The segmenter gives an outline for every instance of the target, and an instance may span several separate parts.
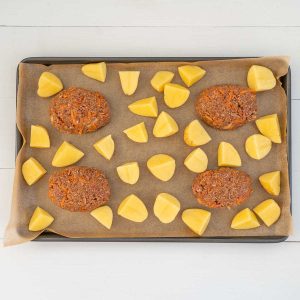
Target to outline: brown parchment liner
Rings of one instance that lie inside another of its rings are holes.
[[[55,220],[47,230],[69,237],[100,237],[104,238],[117,237],[193,237],[197,236],[181,221],[181,212],[187,208],[206,208],[198,204],[191,192],[191,184],[195,174],[186,169],[183,164],[184,158],[194,149],[183,142],[183,130],[188,123],[197,117],[194,110],[194,101],[201,90],[213,85],[224,84],[236,84],[247,86],[246,78],[249,67],[254,64],[263,65],[272,69],[278,79],[288,72],[288,57],[265,57],[261,58],[215,61],[183,62],[107,63],[107,78],[104,84],[82,75],[80,64],[45,65],[21,63],[19,69],[19,86],[17,98],[17,125],[25,142],[17,157],[13,193],[11,216],[6,230],[4,245],[11,245],[35,239],[41,232],[28,232],[28,225],[31,215],[38,204],[54,216]],[[212,213],[211,221],[203,236],[208,237],[265,236],[276,236],[289,235],[291,226],[290,195],[288,173],[286,129],[287,123],[287,99],[279,80],[274,90],[257,93],[258,117],[276,112],[279,116],[283,138],[283,144],[272,144],[272,149],[268,156],[259,161],[250,158],[245,152],[244,145],[246,138],[250,135],[258,132],[254,121],[234,131],[220,131],[212,128],[201,122],[212,138],[211,142],[201,147],[209,157],[209,169],[217,169],[217,149],[220,141],[230,142],[237,148],[242,160],[242,165],[239,169],[247,172],[253,180],[254,191],[249,200],[234,209],[209,209]],[[112,192],[110,203],[114,213],[114,218],[111,230],[106,229],[87,213],[72,213],[56,206],[48,199],[47,192],[49,175],[57,169],[50,165],[55,152],[61,143],[66,140],[85,152],[85,156],[76,165],[95,167],[104,171],[110,181]],[[65,88],[73,86],[99,91],[105,96],[111,107],[112,117],[110,124],[99,130],[82,136],[62,134],[51,126],[48,113],[49,99],[39,98],[36,93],[39,76],[44,71],[51,71],[61,78]],[[192,64],[202,66],[207,72],[206,76],[190,88],[191,94],[186,104],[176,109],[170,109],[164,104],[163,94],[155,91],[150,84],[151,77],[159,70],[167,70],[175,72],[174,83],[183,84],[177,71],[177,67],[184,64]],[[283,212],[278,222],[269,228],[264,225],[252,230],[234,230],[230,228],[231,220],[237,212],[246,207],[252,208],[267,198],[274,198],[279,204]],[[180,130],[177,134],[167,138],[153,138],[152,131],[155,119],[134,115],[126,107],[135,100],[156,95],[160,113],[163,109],[172,115],[178,123]],[[153,206],[156,195],[161,192],[169,192],[181,201],[181,211],[171,224],[163,224],[153,215]],[[169,182],[162,182],[151,175],[146,166],[147,158],[158,153],[166,153],[176,158],[176,171],[174,176]],[[149,217],[142,223],[134,223],[117,215],[117,209],[122,199],[133,192],[143,200],[149,212]],[[28,186],[21,175],[21,164],[31,156],[35,157],[47,169],[47,174],[33,186]],[[140,180],[133,186],[121,182],[116,173],[116,166],[129,161],[138,161],[140,168]],[[51,149],[29,148],[30,124],[44,125],[48,130],[51,141]],[[281,170],[281,192],[279,196],[271,196],[259,185],[258,175],[275,170]],[[118,70],[141,70],[137,91],[131,96],[125,96],[121,90]],[[94,150],[93,143],[111,133],[116,145],[115,153],[111,161],[107,161]],[[125,136],[123,130],[142,121],[145,122],[149,135],[149,142],[145,144],[134,143]]]

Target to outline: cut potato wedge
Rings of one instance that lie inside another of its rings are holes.
[[[148,141],[148,135],[146,127],[144,122],[143,122],[126,129],[126,130],[123,131],[127,136],[129,139],[135,142],[140,143],[147,143]]]
[[[38,125],[31,125],[30,145],[30,147],[35,148],[50,148],[50,140],[48,132],[46,128],[42,126]]]
[[[197,66],[187,65],[183,66],[178,67],[178,71],[181,78],[185,84],[189,87],[193,85],[193,84],[197,82],[202,78],[203,78],[206,73],[207,72],[203,69]]]
[[[43,230],[50,226],[54,220],[53,216],[43,209],[39,207],[36,207],[30,220],[28,228],[29,230],[34,232]]]
[[[137,88],[139,79],[140,71],[119,71],[119,75],[121,83],[122,89],[125,95],[133,95],[135,92]]]
[[[197,148],[191,152],[186,158],[184,162],[184,164],[189,170],[193,172],[198,173],[204,172],[207,168],[208,164],[208,158],[206,154],[202,149],[198,148]]]
[[[262,202],[253,209],[254,211],[265,224],[265,225],[269,227],[273,224],[279,219],[281,212],[281,210],[277,202],[272,199],[268,199]]]
[[[108,229],[110,229],[112,225],[113,219],[113,214],[112,209],[108,206],[102,206],[98,208],[97,208],[90,212],[91,216],[92,216],[101,224]]]
[[[134,184],[138,181],[139,177],[139,166],[137,162],[131,162],[127,163],[117,167],[117,172],[121,180],[126,183],[133,185]]]
[[[201,209],[187,209],[183,211],[182,215],[182,219],[185,224],[194,232],[198,235],[201,236],[205,231],[209,223],[211,217],[211,213],[208,211]]]
[[[273,89],[276,85],[276,79],[272,71],[269,69],[263,66],[256,65],[252,65],[248,71],[247,80],[249,88],[253,90],[254,91],[259,92]]]
[[[138,100],[129,105],[128,108],[132,113],[142,116],[151,117],[157,117],[158,115],[158,109],[157,104],[156,97],[148,97],[150,98],[146,98]]]
[[[206,144],[211,141],[211,138],[207,132],[198,120],[194,120],[189,123],[189,125],[185,128],[184,133],[184,140],[187,145],[192,146],[200,146]]]
[[[22,168],[22,174],[25,180],[28,185],[31,185],[35,183],[47,172],[44,168],[35,158],[31,157],[28,160],[23,163]]]
[[[226,142],[222,142],[219,144],[218,151],[218,166],[238,167],[242,165],[240,156],[238,152],[234,147],[232,144]]]
[[[84,65],[81,70],[82,70],[83,74],[90,78],[97,80],[101,82],[105,82],[107,71],[106,64],[105,62],[101,62],[99,63],[92,63]]]
[[[249,208],[246,208],[236,214],[232,221],[231,226],[232,229],[251,229],[259,227],[260,225],[255,215]]]
[[[266,173],[260,176],[259,179],[260,182],[263,187],[269,194],[277,196],[280,194],[280,171],[276,171],[272,172]]]
[[[37,92],[38,96],[43,97],[49,97],[54,95],[63,89],[63,85],[60,79],[54,74],[50,72],[43,72],[40,77],[38,83],[38,88]]]
[[[181,106],[188,100],[190,93],[190,91],[186,88],[178,84],[170,83],[164,85],[164,100],[167,106],[171,108],[176,108]]]
[[[168,137],[178,132],[179,130],[179,128],[175,120],[167,113],[163,111],[164,112],[161,112],[156,121],[153,130],[153,135],[156,137],[160,138],[164,137]]]
[[[159,92],[163,92],[165,84],[170,83],[172,80],[174,76],[174,73],[169,71],[160,71],[156,73],[151,80],[151,84],[154,89]]]
[[[272,143],[270,139],[260,134],[255,134],[248,137],[245,144],[245,148],[248,155],[252,158],[258,160],[262,159],[266,156],[267,156],[270,151],[272,147]]]
[[[270,139],[274,143],[282,143],[280,126],[277,114],[270,114],[272,115],[267,115],[256,120],[256,124],[258,128],[261,133],[262,134]]]
[[[147,164],[147,166],[149,170],[154,176],[162,181],[169,181],[173,176],[175,172],[176,164],[175,160],[171,156],[164,154],[157,154],[148,159]]]
[[[105,159],[110,160],[112,157],[114,153],[115,148],[115,144],[113,139],[111,135],[109,135],[101,139],[93,145],[97,152],[105,158]]]

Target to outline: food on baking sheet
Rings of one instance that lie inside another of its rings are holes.
[[[49,97],[54,95],[59,92],[63,89],[63,85],[61,81],[57,76],[50,72],[43,72],[40,76],[38,83],[38,88],[37,92],[38,96],[43,97]]]
[[[275,171],[267,173],[266,173],[260,176],[259,179],[260,182],[263,187],[269,194],[277,196],[280,194],[280,171]]]
[[[169,71],[158,71],[153,77],[151,80],[151,84],[153,88],[159,92],[163,92],[164,90],[165,84],[170,83],[172,80],[174,76],[174,73]]]
[[[137,162],[128,162],[130,163],[126,163],[117,167],[117,171],[118,175],[123,182],[133,185],[134,184],[138,181],[140,172],[139,171],[139,166]]]
[[[265,67],[257,65],[252,65],[249,70],[248,72],[247,79],[248,85],[250,89],[257,92],[264,91],[272,89],[276,86],[276,79],[272,71],[269,69]]]
[[[266,156],[267,156],[270,151],[272,147],[272,143],[270,139],[260,134],[255,134],[248,137],[245,143],[245,148],[248,155],[252,158],[258,160],[262,159]]]
[[[169,181],[173,176],[175,172],[176,164],[175,159],[168,155],[164,154],[157,154],[148,159],[147,164],[147,166],[149,170],[154,176],[162,181]]]
[[[197,148],[191,152],[186,158],[184,161],[184,165],[191,171],[196,173],[200,173],[205,171],[207,168],[208,163],[208,159],[206,154],[202,149],[198,148]]]
[[[110,160],[112,157],[114,153],[115,147],[114,141],[111,135],[107,135],[109,136],[106,136],[101,139],[93,145],[97,152],[105,158],[105,159]]]
[[[31,185],[35,183],[47,172],[44,168],[35,158],[31,157],[28,160],[23,163],[22,168],[22,173],[25,180],[28,185]]]
[[[245,201],[249,198],[252,192],[252,182],[250,177],[247,173],[231,168],[224,167],[214,170],[208,170],[204,172],[197,175],[194,180],[192,184],[192,191],[198,202],[203,205],[211,208],[232,207],[239,205]]]
[[[39,231],[43,230],[49,226],[54,220],[53,216],[51,216],[48,212],[43,209],[39,207],[36,207],[30,220],[29,225],[28,227],[29,231]]]
[[[281,210],[277,202],[272,199],[268,199],[262,202],[253,209],[254,211],[264,223],[265,225],[269,227],[273,224],[279,219],[281,212]]]
[[[53,158],[52,162],[52,166],[57,167],[65,167],[73,164],[80,160],[84,155],[84,153],[80,150],[71,144],[65,141],[64,141],[57,150]]]
[[[147,219],[148,215],[148,213],[147,209],[142,200],[137,197],[136,195],[132,194],[128,196],[121,202],[121,203],[118,208],[118,215],[119,215],[125,218],[134,222],[142,222]]]
[[[91,91],[81,88],[72,87],[62,91],[51,100],[50,107],[50,119],[53,126],[61,132],[72,134],[82,134],[95,131],[101,127],[105,126],[110,120],[110,109],[108,104],[104,97],[99,92]]]
[[[205,231],[209,223],[211,217],[211,213],[208,211],[201,209],[187,209],[183,211],[182,215],[182,219],[185,224],[194,232],[198,235],[201,236]]]
[[[168,137],[178,132],[179,130],[178,126],[175,120],[167,113],[163,111],[162,111],[156,120],[153,130],[153,135],[160,138],[163,137]]]
[[[187,65],[183,66],[178,67],[178,71],[181,78],[185,84],[189,87],[191,86],[198,81],[203,78],[206,73],[207,72],[203,69],[197,66]]]
[[[236,85],[220,85],[218,86],[212,86],[201,91],[195,103],[195,109],[200,118],[209,125],[218,129],[225,130],[231,130],[241,126],[256,119],[257,108],[256,97],[255,93],[248,88]]]
[[[133,95],[135,92],[137,88],[139,79],[140,71],[119,71],[119,75],[121,83],[122,89],[125,95]]]
[[[140,143],[147,143],[148,141],[148,135],[146,127],[144,122],[142,122],[127,129],[123,131],[127,136],[130,139],[135,142]]]
[[[112,210],[109,206],[105,205],[97,208],[91,211],[90,214],[101,224],[108,229],[110,229],[112,225],[113,219],[113,214]]]
[[[157,102],[155,97],[149,97],[147,98],[141,99],[134,102],[129,105],[128,108],[132,113],[143,116],[150,117],[157,117],[158,113],[158,111]]]
[[[84,65],[81,69],[84,75],[93,79],[97,80],[101,82],[105,82],[107,71],[106,64],[105,62],[102,62],[98,63],[92,63]]]
[[[231,226],[232,229],[251,229],[259,227],[260,225],[255,215],[249,208],[246,208],[244,209],[235,215],[232,221]]]
[[[103,172],[95,168],[74,166],[73,167],[69,167],[54,173],[50,176],[48,186],[48,196],[53,203],[59,207],[74,212],[89,212],[100,206],[104,205],[109,201],[110,195],[110,186],[108,181]]]
[[[37,148],[50,148],[50,139],[46,128],[42,126],[38,125],[31,125],[30,143],[30,147]]]
[[[232,144],[225,142],[220,142],[218,149],[218,166],[238,167],[242,165],[240,156],[238,152],[234,147]]]
[[[281,137],[281,133],[280,126],[277,114],[270,114],[272,115],[267,115],[256,120],[256,124],[258,128],[261,133],[262,134],[270,139],[271,139],[272,142],[276,143],[280,143],[282,142]]]
[[[171,108],[176,108],[181,106],[188,100],[190,93],[190,91],[186,88],[178,84],[171,83],[167,83],[164,87],[164,100],[166,105]]]
[[[189,123],[189,125],[185,128],[184,133],[184,140],[187,145],[192,146],[198,146],[206,144],[211,141],[211,138],[207,132],[198,120],[194,120]]]
[[[154,205],[153,212],[154,210],[154,215],[163,223],[170,223],[175,219],[177,215],[180,210],[180,203],[177,198],[176,199],[173,195],[166,193],[161,193],[157,195]]]

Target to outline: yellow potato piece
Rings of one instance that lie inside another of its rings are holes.
[[[189,123],[189,125],[185,128],[184,133],[184,140],[187,145],[192,146],[198,146],[206,144],[211,141],[211,138],[207,132],[198,120],[194,120]]]
[[[101,62],[99,63],[92,63],[84,65],[81,69],[84,75],[85,75],[90,78],[97,80],[101,82],[105,82],[107,71],[106,63],[105,62]]]
[[[167,193],[162,193],[158,194],[155,201],[153,211],[154,209],[154,215],[163,223],[170,223],[175,219],[177,215],[180,210],[180,203],[177,198]]]
[[[118,208],[118,215],[119,215],[125,218],[134,222],[142,222],[147,219],[148,215],[148,213],[147,209],[142,200],[137,197],[136,195],[132,194],[128,196],[121,202],[121,203]]]
[[[235,215],[232,221],[231,226],[232,229],[251,229],[259,227],[260,225],[255,215],[249,208],[246,208],[244,209]]]
[[[97,208],[90,212],[91,215],[101,224],[108,229],[110,229],[112,225],[113,219],[113,214],[112,209],[108,206],[102,206],[98,208]]]
[[[141,71],[119,71],[119,75],[121,83],[122,89],[125,95],[133,95],[137,89],[140,72]]]
[[[181,106],[188,100],[190,93],[190,91],[186,88],[178,84],[171,83],[167,83],[164,87],[164,100],[167,106],[171,108],[176,108]]]
[[[44,168],[35,158],[31,157],[28,160],[23,163],[22,168],[22,173],[25,180],[28,185],[31,185],[35,183],[47,172]]]
[[[208,211],[201,209],[187,209],[183,211],[182,215],[182,219],[185,224],[194,232],[198,235],[201,236],[205,231],[209,223],[211,217],[211,213]]]
[[[156,121],[153,130],[153,135],[156,137],[162,138],[163,137],[168,137],[178,132],[179,130],[179,128],[175,120],[167,113],[163,111],[164,112],[161,112]]]
[[[126,183],[133,185],[134,184],[138,181],[139,177],[139,166],[137,162],[131,162],[127,163],[117,167],[117,172],[121,180]]]
[[[259,179],[260,182],[263,187],[269,194],[277,196],[280,194],[280,171],[276,171],[272,172],[266,173],[260,176]]]
[[[268,199],[262,202],[253,209],[254,211],[260,218],[265,224],[265,225],[269,227],[273,224],[279,219],[281,212],[281,210],[277,202],[272,199]]]
[[[50,148],[50,139],[46,128],[42,126],[38,125],[31,125],[30,145],[30,147],[37,148]]]
[[[146,98],[138,100],[129,105],[128,108],[132,113],[142,116],[151,117],[157,117],[158,113],[158,110],[156,98],[154,96],[152,97]]]
[[[170,156],[165,154],[157,154],[148,159],[147,164],[147,166],[149,170],[154,176],[162,181],[166,181],[170,180],[173,176],[175,171],[176,165],[175,159]]]
[[[81,159],[84,155],[84,153],[77,148],[71,144],[65,141],[61,144],[61,145],[56,152],[52,161],[52,166],[57,167],[63,167],[71,165],[75,163]]]
[[[135,142],[140,143],[147,143],[148,141],[148,135],[146,127],[144,122],[143,122],[126,129],[126,130],[123,131],[127,136],[130,139]]]
[[[234,147],[232,144],[226,142],[222,142],[219,144],[218,151],[218,166],[238,167],[242,165],[240,156],[238,152]]]
[[[105,158],[105,159],[110,160],[112,157],[114,153],[115,147],[114,141],[111,135],[107,135],[109,136],[106,136],[101,139],[93,145],[97,152]]]
[[[249,88],[257,92],[264,91],[272,89],[276,86],[276,79],[274,76],[273,72],[269,69],[265,67],[257,65],[252,65],[248,71],[247,80]]]
[[[246,141],[245,146],[246,151],[251,158],[258,160],[262,159],[270,152],[272,145],[272,143],[270,139],[260,134],[255,134],[250,136],[249,136]]]
[[[61,81],[57,76],[52,73],[48,72],[43,72],[40,77],[38,83],[38,88],[37,92],[38,96],[43,97],[49,97],[56,94],[57,93],[63,89],[63,85]]]
[[[206,154],[202,149],[198,148],[197,148],[191,152],[186,158],[184,162],[184,164],[189,170],[193,172],[198,173],[204,172],[207,168],[208,163],[208,159]]]
[[[163,92],[165,84],[170,83],[172,80],[174,76],[174,73],[169,71],[158,71],[153,77],[151,80],[151,84],[153,88],[159,92]]]
[[[282,143],[280,126],[277,114],[270,114],[272,115],[267,115],[256,120],[256,124],[258,128],[261,133],[262,134],[270,139],[271,139],[272,142],[277,143]]]
[[[53,216],[51,216],[48,212],[43,209],[39,207],[36,207],[36,208],[34,211],[29,223],[29,231],[39,231],[43,230],[49,226],[54,220]]]
[[[203,78],[206,73],[207,72],[203,69],[197,66],[187,65],[183,66],[178,67],[178,71],[181,78],[185,84],[189,87],[191,86],[202,78]]]

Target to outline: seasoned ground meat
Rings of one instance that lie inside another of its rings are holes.
[[[195,109],[200,118],[209,125],[218,129],[227,130],[234,129],[256,119],[257,107],[256,98],[256,94],[248,88],[235,85],[221,85],[215,86],[203,90],[195,103]]]
[[[110,120],[110,109],[108,104],[104,97],[98,92],[91,91],[81,88],[72,87],[62,91],[52,98],[50,105],[50,117],[52,125],[61,132],[72,134],[82,134],[95,131],[101,127],[105,126]]]
[[[110,197],[110,188],[108,180],[100,170],[94,168],[74,166],[59,171],[51,175],[49,179],[49,183],[48,196],[53,203],[61,208],[74,212],[87,212],[107,203]]]
[[[197,199],[199,203],[208,207],[212,208],[231,207],[239,205],[243,202],[248,199],[252,192],[252,184],[250,176],[246,173],[232,168],[221,168],[216,170],[208,170],[204,172],[197,175],[193,182],[192,187],[192,191],[194,195]]]

